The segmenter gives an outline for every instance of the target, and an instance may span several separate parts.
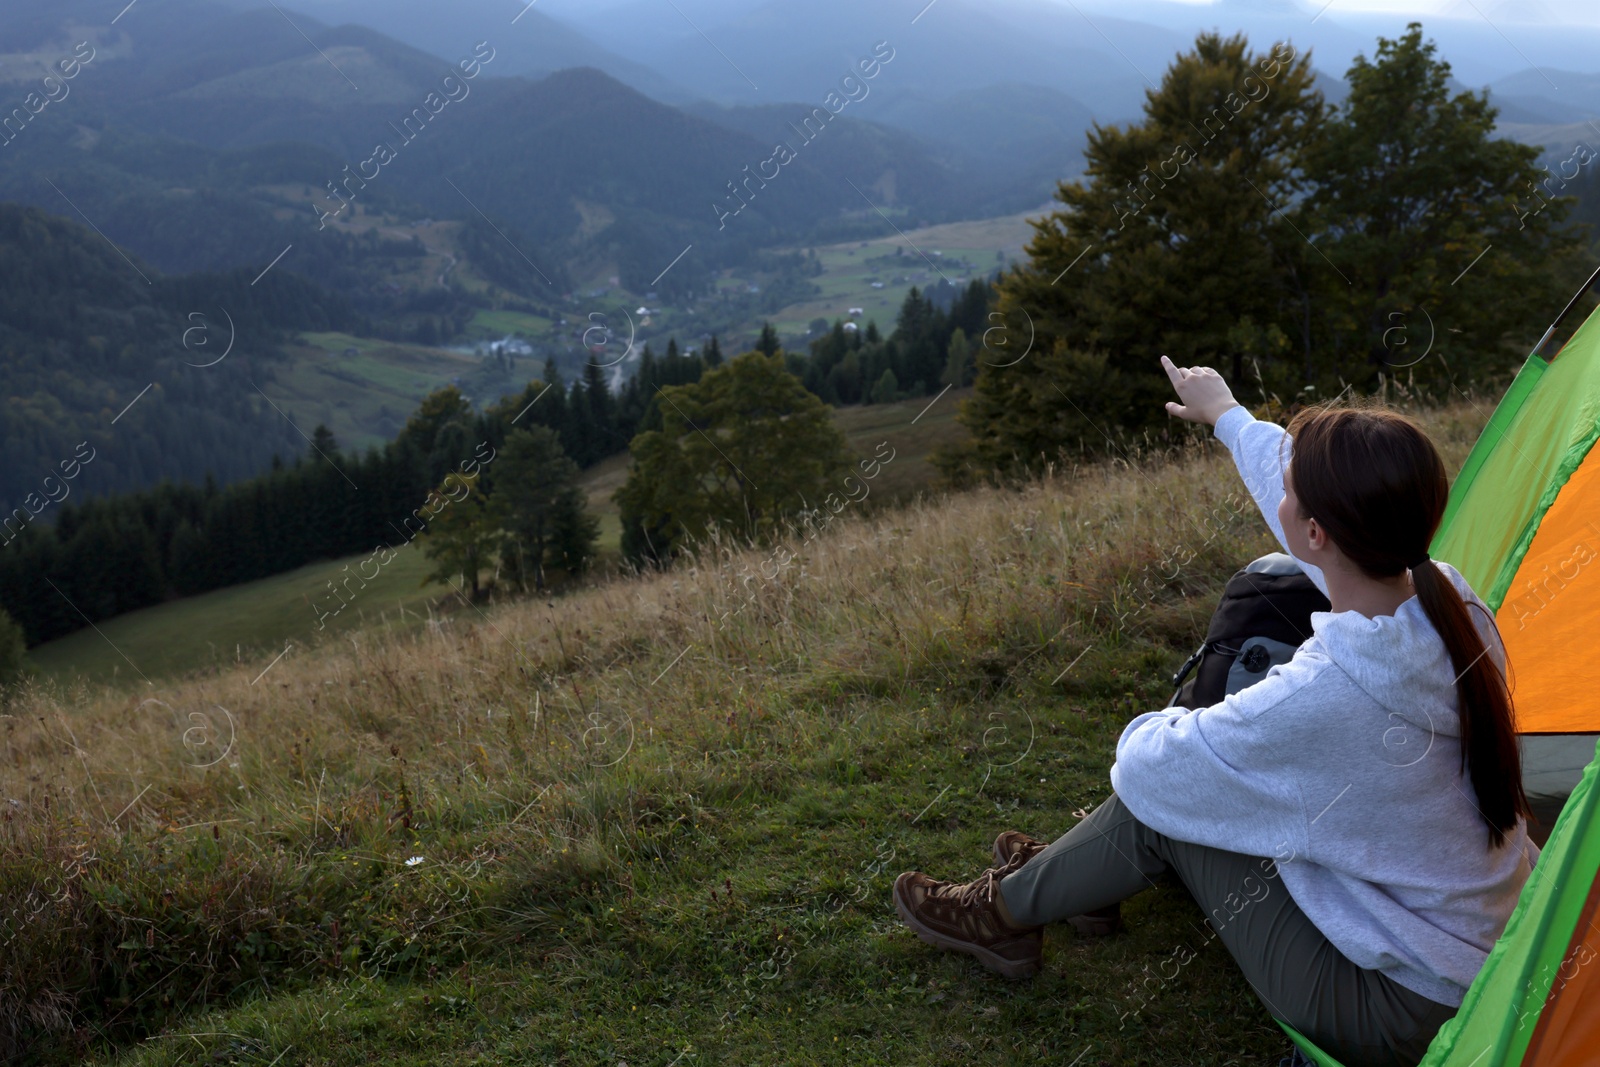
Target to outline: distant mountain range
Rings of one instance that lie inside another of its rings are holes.
[[[293,6],[198,0],[138,5],[110,24],[100,0],[65,0],[50,8],[0,13],[0,35],[18,50],[0,60],[0,87],[19,97],[50,61],[87,38],[98,53],[62,99],[0,153],[0,196],[92,220],[110,237],[168,271],[262,265],[293,243],[292,269],[357,296],[390,271],[389,252],[351,247],[348,214],[335,234],[318,231],[318,212],[337,208],[336,190],[371,210],[489,221],[528,265],[525,295],[551,297],[584,279],[613,273],[641,293],[684,248],[695,248],[662,284],[688,287],[775,244],[817,243],[883,224],[878,209],[912,223],[1028,210],[1079,171],[1089,125],[1134,118],[1151,83],[1192,39],[1177,5],[1140,1],[1112,14],[1037,0],[943,0],[920,16],[900,2],[865,9],[853,0],[820,0],[808,5],[729,0],[532,6],[518,0],[462,0],[445,9],[426,0],[300,0]],[[1528,69],[1492,84],[1506,133],[1566,151],[1600,110],[1600,75]],[[1372,50],[1373,36],[1285,3],[1224,4],[1205,9],[1266,36],[1315,40],[1326,92],[1337,98],[1345,53]],[[845,84],[857,88],[823,137],[796,139],[797,124]],[[475,48],[482,62],[436,115],[425,106]],[[894,54],[869,81],[853,71],[878,45]],[[796,153],[777,179],[767,162],[780,141]],[[395,157],[379,167],[368,162],[381,144]],[[723,205],[748,203],[730,224]],[[765,164],[770,182],[748,177]]]
[[[1285,38],[1311,54],[1329,100],[1343,99],[1342,76],[1356,54],[1373,55],[1378,35],[1399,36],[1410,15],[1328,10],[1320,0],[1220,0],[1209,5],[1148,0],[914,0],[862,5],[853,0],[819,0],[802,6],[777,0],[567,0],[460,0],[445,19],[421,0],[379,4],[362,0],[296,0],[323,21],[357,21],[440,56],[473,38],[510,41],[497,75],[540,72],[563,65],[589,65],[660,101],[751,131],[740,113],[786,101],[814,101],[875,41],[885,40],[898,52],[894,68],[878,81],[853,117],[914,136],[954,172],[946,178],[968,196],[968,212],[1032,205],[1080,168],[1084,135],[1091,123],[1136,119],[1146,91],[1202,28],[1245,33],[1260,46]],[[1600,56],[1600,27],[1532,23],[1501,7],[1487,21],[1475,13],[1421,19],[1465,86],[1491,89],[1508,135],[1566,152],[1586,121],[1600,116],[1600,75],[1527,69],[1527,55],[1581,70]]]
[[[1325,95],[1340,100],[1350,57],[1403,30],[1399,17],[1326,13],[1286,0],[1227,0],[1204,7],[1153,0],[935,0],[820,0],[804,5],[756,0],[483,0],[161,0],[115,10],[103,0],[56,0],[0,10],[0,199],[47,211],[55,220],[1,211],[0,257],[21,272],[29,234],[51,233],[57,272],[92,279],[73,299],[81,315],[65,333],[26,315],[27,301],[0,301],[0,369],[12,391],[0,438],[45,458],[112,417],[130,394],[173,371],[147,398],[180,407],[196,433],[181,443],[133,412],[116,427],[138,443],[115,484],[144,484],[159,470],[194,478],[209,465],[224,479],[253,471],[300,440],[266,410],[234,397],[203,412],[223,374],[191,379],[174,344],[189,308],[171,293],[233,287],[243,308],[269,292],[285,302],[279,318],[263,304],[252,359],[269,377],[283,329],[394,327],[385,336],[470,318],[487,286],[511,294],[526,315],[557,321],[567,293],[613,287],[685,306],[719,274],[773,260],[773,249],[812,246],[939,222],[1032,210],[1079,171],[1089,127],[1135,119],[1148,90],[1203,25],[1247,31],[1259,49],[1285,36],[1311,51]],[[1600,31],[1578,27],[1490,27],[1439,18],[1425,25],[1465,86],[1488,86],[1506,135],[1545,146],[1553,163],[1581,142],[1600,148],[1600,74],[1581,72],[1600,55]],[[79,69],[64,86],[43,81],[74,55]],[[76,370],[53,379],[50,358]],[[272,267],[266,290],[247,283]],[[0,500],[26,489],[0,483]],[[1550,65],[1528,69],[1522,51]],[[95,338],[92,358],[73,355]],[[157,455],[180,456],[169,472]]]
[[[44,114],[0,158],[0,196],[93,220],[116,242],[171,271],[262,264],[290,243],[299,246],[289,267],[348,290],[353,260],[319,224],[320,212],[339,210],[338,196],[378,210],[490,221],[529,263],[529,295],[570,290],[570,273],[621,275],[624,287],[641,292],[690,244],[699,249],[664,285],[686,286],[778,242],[819,242],[883,228],[877,208],[919,223],[1039,203],[1049,191],[1040,176],[998,181],[947,145],[864,121],[863,104],[837,118],[825,112],[826,136],[796,136],[829,91],[824,85],[802,103],[773,105],[763,115],[679,110],[590,67],[562,70],[535,81],[501,74],[540,69],[549,49],[519,50],[517,36],[535,13],[503,26],[502,50],[485,37],[454,52],[434,36],[438,54],[426,53],[360,24],[330,26],[299,13],[191,0],[131,9],[115,26],[105,25],[96,4],[67,0],[51,21],[37,14],[0,23],[29,47],[0,67],[23,75],[8,87],[21,97],[28,74],[88,38],[98,55],[73,83],[73,94]],[[574,48],[659,91],[665,86],[599,49]],[[747,185],[784,137],[797,157]],[[719,203],[748,204],[728,226]],[[467,78],[451,64],[471,60],[477,77]]]

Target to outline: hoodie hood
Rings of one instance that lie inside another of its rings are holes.
[[[1310,616],[1315,637],[1330,660],[1355,682],[1371,699],[1402,720],[1433,735],[1460,736],[1456,682],[1457,673],[1441,636],[1428,618],[1415,593],[1390,616],[1367,617],[1356,611],[1316,612]],[[1505,663],[1503,647],[1488,609],[1457,570],[1448,563],[1433,561],[1464,599],[1491,657],[1503,672]]]

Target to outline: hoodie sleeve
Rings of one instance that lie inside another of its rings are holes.
[[[1292,771],[1298,746],[1283,731],[1297,715],[1291,698],[1314,676],[1314,668],[1292,664],[1272,667],[1266,678],[1210,707],[1192,710],[1170,708],[1141,715],[1130,722],[1119,739],[1111,775],[1112,787],[1136,818],[1169,837],[1284,862],[1307,853],[1306,803]]]
[[[1284,552],[1290,555],[1324,595],[1328,594],[1324,576],[1320,569],[1293,556],[1286,541],[1283,529],[1278,517],[1278,507],[1285,494],[1282,482],[1285,468],[1292,457],[1292,441],[1284,429],[1275,423],[1257,420],[1242,405],[1230,409],[1217,419],[1214,434],[1230,451],[1247,488]]]

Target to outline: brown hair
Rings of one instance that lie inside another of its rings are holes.
[[[1520,816],[1531,814],[1523,787],[1512,700],[1504,675],[1488,652],[1459,591],[1426,554],[1448,501],[1449,483],[1440,455],[1424,431],[1404,415],[1379,408],[1318,406],[1298,411],[1287,428],[1294,442],[1290,472],[1302,517],[1314,517],[1345,556],[1371,578],[1391,578],[1409,569],[1420,605],[1443,641],[1457,675],[1463,774],[1469,774],[1480,813],[1488,825],[1489,847],[1499,847]]]

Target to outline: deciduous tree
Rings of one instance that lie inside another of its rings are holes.
[[[850,462],[844,438],[833,424],[829,409],[786,369],[782,351],[769,355],[753,350],[708,373],[697,383],[662,389],[660,409],[662,429],[643,432],[630,445],[633,461],[627,482],[615,495],[623,514],[625,548],[632,558],[665,559],[714,526],[742,538],[760,540],[775,532],[782,520],[833,490]]]
[[[505,536],[502,532],[503,511],[481,489],[481,475],[452,472],[438,488],[435,498],[445,503],[430,519],[419,541],[425,555],[437,564],[422,584],[437,581],[454,587],[459,575],[475,601],[480,595],[480,572],[491,564]]]

